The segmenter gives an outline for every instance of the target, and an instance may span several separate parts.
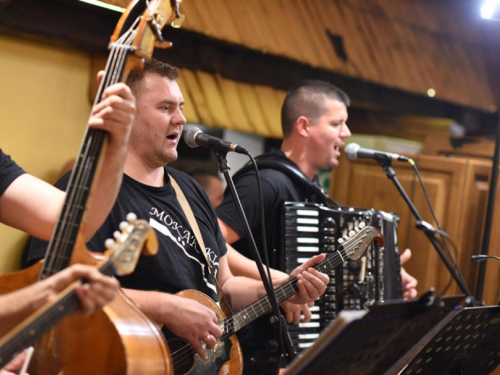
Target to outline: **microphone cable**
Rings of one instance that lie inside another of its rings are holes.
[[[413,168],[421,186],[424,196],[432,216],[436,224],[437,228],[436,232],[441,236],[443,244],[444,244],[447,252],[448,257],[451,261],[456,273],[463,283],[466,285],[465,281],[451,252],[446,239],[450,240],[453,246],[457,260],[459,260],[460,255],[458,249],[456,245],[452,239],[447,233],[443,231],[441,227],[434,211],[424,184],[416,164],[412,159],[409,159],[409,163]],[[451,285],[453,280],[451,273],[449,280],[447,284],[439,294],[438,292],[438,296],[444,295]]]

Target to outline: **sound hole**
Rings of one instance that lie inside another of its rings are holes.
[[[191,346],[185,341],[180,339],[174,338],[176,339],[169,340],[168,343],[172,356],[173,361],[174,373],[176,375],[183,375],[187,374],[192,370],[194,363],[194,355],[195,353]]]

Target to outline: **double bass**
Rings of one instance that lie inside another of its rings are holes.
[[[115,374],[170,374],[172,370],[169,350],[158,326],[143,313],[138,306],[120,291],[117,297],[102,309],[89,317],[69,316],[52,329],[37,342],[29,370],[30,374],[110,375]],[[88,211],[91,206],[92,191],[95,186],[94,176],[98,175],[107,143],[107,132],[96,129],[87,128],[76,162],[70,178],[65,201],[50,241],[45,260],[25,270],[12,273],[0,277],[0,294],[13,291],[52,275],[74,263],[97,265],[104,255],[92,253],[86,249],[84,235]],[[166,48],[172,45],[162,38],[161,30],[165,25],[181,18],[178,6],[179,0],[135,0],[122,15],[111,38],[110,53],[94,104],[100,103],[104,89],[118,82],[124,82],[132,70],[141,70],[145,59],[151,59],[154,47]]]
[[[0,338],[0,367],[8,363],[18,353],[26,348],[35,344],[44,334],[65,317],[80,307],[81,303],[75,291],[80,282],[76,281],[59,293],[55,300],[48,302],[11,330]],[[135,215],[131,214],[127,219],[131,219],[115,242],[108,243],[107,250],[104,255],[106,259],[97,266],[100,272],[107,275],[115,274],[121,276],[130,274],[134,271],[141,253],[148,256],[156,254],[158,250],[158,242],[156,234],[145,220],[136,220]]]

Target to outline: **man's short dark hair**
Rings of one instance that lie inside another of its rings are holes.
[[[168,64],[155,59],[150,60],[146,60],[144,65],[144,69],[138,72],[137,71],[133,71],[130,73],[126,82],[131,89],[135,95],[139,89],[140,83],[144,78],[146,74],[155,74],[173,81],[179,79],[179,73],[178,69]]]
[[[288,92],[282,107],[281,116],[283,136],[285,138],[290,135],[296,120],[301,116],[305,116],[315,125],[325,111],[324,104],[326,99],[333,99],[344,103],[347,108],[350,104],[350,99],[346,93],[332,84],[324,81],[314,80],[306,80],[300,82],[292,87]]]

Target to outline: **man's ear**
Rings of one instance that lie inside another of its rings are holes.
[[[299,116],[301,117],[298,117],[295,123],[295,126],[299,135],[304,138],[308,137],[309,133],[309,129],[311,125],[307,117],[303,116]]]

